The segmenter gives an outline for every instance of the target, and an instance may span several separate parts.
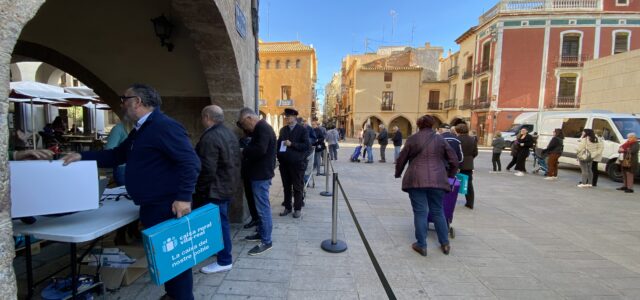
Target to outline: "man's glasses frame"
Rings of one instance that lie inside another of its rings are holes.
[[[121,95],[123,96],[119,96],[120,100],[121,103],[125,103],[128,99],[136,98],[139,96],[129,96]]]

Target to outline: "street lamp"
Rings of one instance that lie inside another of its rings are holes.
[[[171,36],[174,25],[162,14],[161,16],[151,19],[151,21],[153,24],[155,35],[160,39],[162,48],[166,46],[169,52],[172,52],[174,45],[168,41]]]

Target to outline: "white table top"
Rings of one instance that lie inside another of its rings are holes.
[[[60,242],[77,243],[89,241],[100,237],[108,233],[126,225],[138,219],[139,215],[139,207],[134,204],[131,200],[121,197],[120,201],[110,200],[103,200],[99,208],[94,210],[78,212],[73,214],[57,217],[37,217],[37,221],[33,224],[29,225],[17,220],[13,220],[13,227],[14,235],[32,235],[36,238]]]

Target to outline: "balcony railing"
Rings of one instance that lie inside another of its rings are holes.
[[[467,68],[469,69],[466,69],[462,76],[462,79],[467,79],[472,77],[473,75],[473,70],[471,68]]]
[[[602,11],[602,0],[502,0],[487,12],[478,18],[481,25],[490,20],[499,14],[506,13],[512,13],[542,12],[546,11],[550,12],[573,11]]]
[[[471,101],[470,99],[468,100],[464,100],[463,104],[459,106],[459,110],[464,110],[471,109],[473,106]]]
[[[579,97],[573,96],[558,96],[555,101],[556,102],[551,105],[551,108],[579,108],[580,104]]]
[[[430,110],[442,110],[442,103],[440,103],[435,101],[431,101],[427,103],[427,109]]]
[[[391,103],[382,103],[381,106],[381,111],[394,111],[395,107],[395,104]]]
[[[556,67],[583,67],[585,61],[587,61],[591,60],[591,56],[590,55],[586,55],[572,56],[563,55],[563,56],[558,57],[556,61]]]
[[[484,109],[489,108],[490,104],[490,101],[488,101],[488,97],[486,96],[479,96],[479,97],[475,99],[474,108],[475,109]]]
[[[486,62],[486,63],[477,64],[475,67],[475,73],[476,75],[480,75],[487,72],[491,72],[493,67],[491,63]]]
[[[448,99],[450,100],[445,100],[443,107],[445,111],[446,110],[453,109],[455,107],[456,103],[456,99]]]
[[[450,68],[448,71],[448,77],[452,77],[458,75],[458,68],[459,70],[458,66],[457,66]]]
[[[294,100],[292,99],[279,99],[281,100],[277,100],[277,106],[293,106]]]

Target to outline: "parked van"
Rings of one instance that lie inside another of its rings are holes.
[[[519,115],[515,118],[513,123],[511,127],[507,130],[501,132],[504,140],[504,144],[505,148],[509,148],[522,128],[526,128],[530,134],[536,130],[537,112],[527,112]]]
[[[604,146],[603,157],[598,166],[599,170],[607,172],[611,179],[618,182],[622,181],[622,175],[618,164],[615,163],[619,155],[618,150],[621,144],[625,142],[627,134],[632,132],[640,135],[640,116],[633,114],[622,114],[596,110],[594,111],[583,111],[555,112],[548,114],[543,114],[540,127],[537,148],[542,149],[546,148],[553,136],[553,130],[557,128],[562,129],[564,136],[564,149],[560,162],[576,165],[578,165],[577,156],[576,152],[583,129],[593,129],[600,141],[604,141]],[[640,177],[640,169],[636,175]]]

